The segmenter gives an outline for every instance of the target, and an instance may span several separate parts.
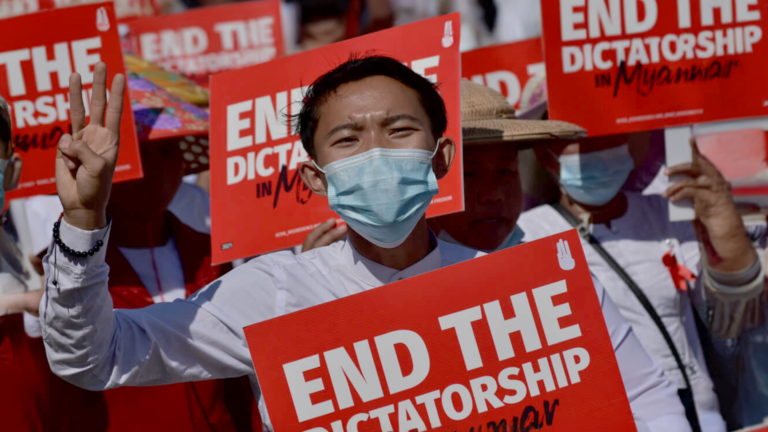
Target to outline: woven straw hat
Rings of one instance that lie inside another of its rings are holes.
[[[537,141],[578,139],[586,136],[586,130],[576,125],[560,121],[538,120],[522,120],[517,118],[514,109],[501,94],[489,88],[467,80],[461,80],[461,115],[463,144],[483,144],[503,142],[528,142],[529,146]]]

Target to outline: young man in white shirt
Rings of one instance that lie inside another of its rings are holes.
[[[127,385],[152,385],[248,375],[258,389],[242,328],[250,324],[473,258],[478,252],[438,241],[429,231],[423,214],[436,191],[437,180],[448,172],[456,150],[452,138],[442,137],[447,123],[444,104],[433,85],[392,58],[372,57],[345,63],[316,82],[306,100],[300,121],[302,140],[314,162],[300,166],[302,178],[316,194],[326,196],[329,183],[337,193],[331,197],[339,204],[333,207],[353,227],[347,241],[300,256],[284,253],[266,255],[250,261],[188,299],[131,310],[114,310],[107,289],[108,268],[103,261],[109,234],[106,210],[116,157],[123,77],[115,78],[109,107],[103,116],[106,81],[102,65],[96,68],[90,126],[85,127],[78,76],[71,81],[73,134],[61,140],[57,162],[57,185],[65,215],[57,231],[60,241],[45,258],[47,293],[40,304],[44,338],[53,370],[65,379],[89,389],[100,390]],[[349,162],[356,162],[351,168],[362,166],[364,175],[378,174],[364,182],[359,173],[350,171]],[[360,208],[369,204],[379,207],[365,218]]]
[[[379,56],[348,61],[317,80],[308,92],[299,120],[300,138],[314,161],[300,166],[302,178],[315,194],[328,197],[332,208],[351,226],[346,240],[299,255],[283,252],[258,257],[227,274],[189,298],[133,310],[114,310],[106,289],[108,271],[102,250],[92,248],[107,241],[108,222],[105,210],[116,157],[122,79],[117,78],[113,85],[111,110],[107,112],[106,127],[102,127],[99,105],[104,99],[104,73],[97,67],[91,125],[83,132],[79,109],[73,109],[74,136],[62,139],[57,168],[57,185],[65,210],[64,220],[56,232],[61,240],[44,260],[49,283],[41,305],[45,342],[53,371],[72,382],[95,391],[127,385],[151,385],[249,375],[257,393],[258,387],[242,328],[248,325],[376,287],[479,256],[477,251],[441,241],[429,231],[423,214],[436,191],[436,181],[448,172],[456,150],[452,138],[442,136],[446,126],[445,106],[434,86],[397,61]],[[81,108],[79,79],[71,83],[73,107]],[[263,400],[259,405],[265,425],[270,428]],[[650,383],[629,390],[631,399]],[[609,327],[621,320],[616,314],[609,319]],[[643,359],[642,350],[633,354]]]

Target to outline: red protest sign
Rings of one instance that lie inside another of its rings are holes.
[[[768,56],[768,43],[764,40],[768,3],[755,0],[694,1],[624,0],[542,0],[542,10],[550,118],[573,122],[586,128],[592,136],[665,128],[670,126],[737,118],[768,115],[768,85],[765,80],[765,60]]]
[[[518,42],[482,48],[462,53],[462,73],[463,77],[496,90],[506,97],[509,103],[518,110],[523,89],[529,78],[545,69],[543,57],[541,39],[536,38]]]
[[[0,18],[6,18],[47,10],[90,4],[102,3],[102,0],[0,0]],[[145,16],[153,16],[159,14],[159,9],[153,0],[114,0],[114,4],[115,14],[118,20],[125,20]]]
[[[349,58],[351,53],[373,52],[398,58],[419,73],[440,84],[440,92],[447,105],[449,125],[445,135],[452,137],[459,145],[451,172],[439,182],[440,194],[433,199],[426,215],[435,216],[463,210],[463,188],[460,137],[460,94],[459,14],[453,14],[403,26],[302,53],[251,68],[214,75],[211,79],[211,147],[212,253],[214,264],[281,249],[301,244],[308,233],[318,224],[333,216],[325,198],[313,196],[308,187],[301,182],[297,168],[308,157],[298,136],[291,134],[292,126],[283,118],[300,112],[304,86]]]
[[[245,332],[262,393],[275,431],[314,432],[468,430],[482,424],[490,430],[534,430],[546,424],[546,431],[594,431],[594,424],[584,418],[600,418],[600,430],[636,431],[609,336],[578,235],[574,230],[513,248],[246,327]],[[561,254],[559,245],[562,240],[569,242],[571,255]]]
[[[55,192],[55,161],[59,137],[70,131],[69,98],[69,76],[74,72],[81,74],[83,85],[83,97],[88,117],[94,65],[102,60],[108,67],[108,86],[116,74],[125,72],[113,7],[109,2],[21,16],[3,21],[3,30],[10,35],[25,35],[21,37],[5,37],[0,39],[0,93],[10,105],[16,155],[24,161],[18,190],[8,193],[10,199]],[[118,182],[142,177],[142,170],[130,99],[125,95],[121,128],[121,146],[114,179]],[[28,31],[33,28],[46,29],[46,31]]]
[[[0,0],[0,19],[3,19],[36,12],[41,9],[40,0]]]
[[[187,12],[135,20],[128,23],[130,30],[129,37],[134,50],[141,56],[170,70],[187,76],[207,86],[209,74],[246,67],[270,61],[284,54],[280,15],[280,1],[269,0],[195,9]]]

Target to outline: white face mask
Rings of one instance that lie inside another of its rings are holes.
[[[513,229],[506,237],[499,246],[492,250],[484,249],[478,249],[481,251],[487,253],[497,252],[520,244],[525,235],[524,231],[516,224]],[[475,249],[460,242],[454,239],[447,231],[443,229],[438,236],[439,239],[449,243]]]

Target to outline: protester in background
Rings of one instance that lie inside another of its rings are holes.
[[[200,210],[207,210],[207,194],[194,185],[186,184],[181,190],[197,189],[199,193],[179,194],[184,172],[184,154],[178,139],[159,142],[142,142],[140,146],[144,175],[142,179],[117,184],[112,187],[109,213],[122,215],[113,223],[117,232],[112,235],[112,241],[105,246],[106,260],[111,269],[108,285],[108,301],[112,308],[131,309],[187,297],[225,272],[229,266],[211,267],[209,229],[199,216]],[[118,389],[96,394],[101,399],[98,411],[94,415],[107,425],[105,430],[114,431],[150,430],[154,431],[181,430],[242,431],[261,430],[261,424],[255,409],[255,400],[247,378],[178,384],[149,388],[132,388]],[[82,101],[78,96],[72,108],[73,128],[79,130],[84,127],[83,112],[77,110],[78,102],[82,106]],[[94,93],[105,88],[105,67],[101,64],[95,72]],[[185,224],[169,210],[173,200],[178,211],[190,225]],[[90,120],[99,122],[98,107]],[[92,108],[101,102],[94,96]],[[85,129],[86,138],[95,131]]]
[[[514,119],[514,110],[502,95],[488,88],[469,81],[462,81],[462,121],[464,152],[465,211],[432,219],[431,224],[440,238],[448,242],[490,252],[501,250],[519,244],[524,234],[516,224],[522,205],[522,193],[517,154],[520,148],[545,145],[558,139],[575,138],[584,130],[568,123],[549,121],[524,121]],[[599,282],[594,280],[629,401],[640,430],[659,431],[689,431],[685,415],[672,382],[665,378],[657,363],[648,356],[632,331]]]
[[[579,226],[582,234],[582,241],[590,268],[606,288],[648,352],[660,363],[666,375],[677,384],[691,420],[694,401],[702,431],[726,431],[703,356],[696,325],[697,316],[691,306],[691,295],[706,299],[712,309],[711,329],[722,334],[739,334],[753,316],[745,307],[758,313],[759,302],[752,300],[763,291],[765,273],[733,202],[728,185],[712,164],[698,154],[693,142],[694,161],[690,163],[668,168],[666,175],[682,174],[689,177],[670,186],[663,195],[674,203],[689,197],[693,201],[697,219],[694,223],[670,223],[667,200],[659,196],[647,196],[620,190],[633,168],[641,163],[647,143],[622,135],[583,140],[579,142],[534,149],[541,163],[559,180],[563,194],[558,203],[539,207],[523,214],[518,223],[525,233],[525,240],[534,240]],[[606,255],[617,263],[614,269]],[[659,327],[651,313],[659,317]],[[701,258],[701,250],[706,251],[705,259]],[[689,288],[695,279],[696,289]]]
[[[26,311],[36,312],[43,291],[27,292],[21,252],[4,230],[0,229],[0,429],[17,432],[48,431],[104,431],[103,419],[98,416],[101,396],[78,388],[53,375],[47,363],[43,342],[39,334],[29,336],[27,328],[38,320]],[[21,160],[13,158],[12,127],[9,108],[4,99],[0,96],[0,179],[0,210],[5,206],[5,191],[14,189],[20,176]]]
[[[351,226],[348,241],[300,255],[284,252],[261,256],[239,267],[186,300],[150,305],[141,309],[114,310],[106,286],[112,279],[104,260],[109,238],[125,239],[117,220],[127,216],[116,213],[113,228],[105,215],[115,166],[124,81],[120,75],[114,82],[106,117],[101,114],[106,97],[104,64],[97,65],[90,125],[84,129],[80,79],[75,74],[70,85],[74,137],[65,134],[60,143],[57,164],[57,188],[64,207],[64,217],[55,232],[60,241],[44,259],[48,283],[41,310],[44,336],[52,369],[66,380],[96,391],[123,386],[152,385],[249,375],[255,390],[258,386],[242,328],[257,322],[476,257],[476,251],[438,241],[428,230],[424,214],[437,190],[437,180],[448,173],[456,149],[452,139],[443,136],[447,123],[445,105],[434,85],[395,59],[375,56],[351,59],[319,78],[308,91],[298,122],[302,142],[313,161],[299,166],[303,180],[316,195],[327,196],[329,190],[350,192],[334,198],[332,207]],[[260,404],[263,419],[268,424],[264,403]],[[153,244],[162,244],[163,237],[156,237]]]
[[[0,218],[6,206],[5,192],[15,189],[19,180],[21,169],[21,160],[14,157],[14,148],[12,140],[12,124],[9,107],[4,98],[0,97]],[[15,244],[1,228],[0,231],[0,294],[23,293],[26,289],[21,253]],[[0,307],[0,315],[7,311]]]

